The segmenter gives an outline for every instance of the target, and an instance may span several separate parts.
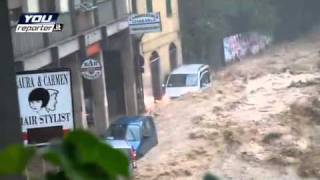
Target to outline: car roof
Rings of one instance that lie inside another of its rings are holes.
[[[181,66],[178,68],[174,70],[173,71],[171,74],[195,74],[199,72],[201,70],[205,68],[207,68],[210,66],[203,64],[187,64],[189,65],[185,65]]]
[[[129,144],[128,145],[127,141],[123,140],[107,140],[105,141],[113,147],[113,148],[120,149],[129,149],[131,148]]]
[[[133,124],[140,124],[148,117],[144,116],[125,116],[127,117],[122,117],[117,120],[117,121],[111,123],[114,125],[118,125]]]

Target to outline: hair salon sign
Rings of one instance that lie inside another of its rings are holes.
[[[69,70],[65,69],[59,69],[61,70],[47,71],[31,71],[18,73],[16,77],[18,92],[18,96],[20,111],[20,117],[22,128],[24,143],[30,145],[41,145],[46,144],[51,140],[55,138],[62,138],[65,133],[68,132],[74,128],[72,91],[71,84],[71,74]]]

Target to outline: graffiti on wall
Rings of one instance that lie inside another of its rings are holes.
[[[224,46],[224,50],[225,60],[226,62],[230,62],[238,60],[243,57],[250,55],[254,55],[258,53],[262,50],[266,48],[266,46],[272,43],[272,38],[269,36],[257,33],[258,32],[248,32],[250,33],[245,33],[233,35],[228,37],[224,38],[223,42]]]

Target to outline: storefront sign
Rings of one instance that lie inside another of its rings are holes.
[[[74,129],[73,106],[71,79],[71,72],[67,68],[55,71],[32,71],[17,73],[16,77],[18,92],[18,96],[20,111],[20,117],[24,141],[25,145],[45,145],[49,143],[49,141],[55,138],[62,138],[66,132],[68,132]]]
[[[155,13],[138,14],[140,15],[134,14],[130,16],[128,21],[130,32],[130,34],[153,33],[151,32],[160,32],[162,31],[161,24],[161,17],[159,12]]]
[[[81,70],[82,74],[84,78],[90,80],[94,80],[100,77],[102,73],[102,67],[100,63],[96,60],[92,59],[87,59],[82,63]]]

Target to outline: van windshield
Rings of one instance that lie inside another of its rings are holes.
[[[169,80],[167,86],[168,87],[193,87],[198,85],[198,78],[197,74],[172,74],[171,76],[170,74]]]
[[[124,139],[128,141],[136,141],[140,140],[141,137],[140,128],[138,125],[112,125],[109,132],[108,136],[112,137],[116,140],[124,140]]]

